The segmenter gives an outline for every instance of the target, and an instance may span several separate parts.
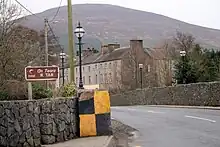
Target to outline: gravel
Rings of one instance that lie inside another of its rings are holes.
[[[134,132],[137,132],[137,130],[129,126],[124,124],[121,122],[117,120],[112,120],[111,122],[112,132],[113,130],[113,135],[116,141],[117,146],[115,147],[130,147],[130,145],[134,139]]]

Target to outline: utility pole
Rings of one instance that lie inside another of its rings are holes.
[[[45,20],[45,29],[44,27],[45,35],[45,65],[48,66],[49,65],[48,54],[48,19],[45,18],[44,22]],[[48,89],[48,83],[46,80],[46,89]]]
[[[75,82],[74,76],[75,78],[74,73],[75,75],[74,70],[75,65],[74,62],[74,54],[75,54],[74,50],[73,46],[74,48],[73,32],[72,14],[72,5],[71,0],[67,0],[68,2],[68,30],[69,48],[68,55],[69,53],[69,57],[68,61],[69,59],[70,73],[70,81],[71,83],[75,83],[74,80]]]

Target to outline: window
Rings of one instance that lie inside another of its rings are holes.
[[[113,74],[109,73],[109,83],[112,83],[112,75]]]
[[[100,83],[103,83],[103,76],[104,75],[100,74]]]
[[[107,63],[105,63],[105,68],[107,68]]]
[[[76,74],[78,72],[78,68],[76,68]]]
[[[88,66],[88,72],[90,72],[91,68],[90,70],[90,66]]]
[[[102,68],[102,64],[100,64],[100,68]]]
[[[148,66],[148,72],[152,71],[151,70],[151,66],[149,64]]]
[[[85,76],[83,76],[83,82],[85,85]]]
[[[95,69],[97,69],[97,63],[95,66]]]
[[[91,84],[92,83],[91,78],[91,76],[89,76],[89,84]]]
[[[84,72],[84,68],[83,66],[83,70]]]
[[[78,77],[76,77],[76,80],[75,82],[77,85],[78,81]]]
[[[95,79],[95,84],[98,84],[98,76],[96,74]]]
[[[104,75],[105,83],[108,83],[107,74],[106,72]]]
[[[112,68],[112,64],[110,62],[109,64],[109,68]]]

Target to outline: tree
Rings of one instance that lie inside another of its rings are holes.
[[[24,68],[29,65],[28,64],[32,63],[32,64],[41,62],[40,61],[41,50],[39,49],[38,34],[36,31],[21,26],[17,26],[13,28],[12,28],[10,32],[7,35],[7,43],[3,42],[4,46],[4,47],[1,48],[0,53],[0,59],[1,57],[0,66],[1,75],[5,81],[6,80],[16,79],[20,81],[24,80]]]
[[[17,18],[21,17],[21,9],[17,5],[13,4],[8,0],[0,0],[0,59],[1,57],[0,64],[0,88],[6,81],[11,80],[16,80],[23,81],[24,79],[24,69],[28,64],[32,63],[32,64],[40,62],[40,58],[38,57],[42,54],[41,53],[39,46],[39,36],[37,31],[18,25],[18,22],[23,20]]]
[[[6,36],[16,24],[19,20],[18,18],[20,17],[22,13],[22,9],[17,5],[16,4],[12,4],[9,0],[0,0],[0,36],[1,44],[2,46],[4,42],[5,44],[5,40],[7,40]]]
[[[186,83],[206,82],[208,82],[215,81],[219,79],[219,72],[220,58],[219,53],[213,50],[203,49],[202,48],[199,44],[195,44],[195,45],[190,52],[187,53],[186,58],[183,59],[185,60],[179,59],[177,60],[175,77],[178,82],[178,83],[182,84],[184,79],[186,79]]]
[[[218,54],[213,50],[205,50],[203,54],[203,60],[201,62],[203,68],[199,71],[200,75],[199,76],[199,81],[203,82],[207,82],[216,81],[219,79],[219,63],[220,65]]]
[[[157,61],[158,62],[157,67],[159,71],[159,76],[161,83],[162,84],[166,86],[171,86],[172,84],[173,77],[172,70],[173,59],[175,55],[175,50],[172,48],[171,47],[169,41],[165,41],[160,48],[159,47],[161,53],[163,54],[163,58],[162,59]]]
[[[173,46],[176,50],[179,55],[179,51],[186,51],[186,53],[190,52],[193,47],[194,47],[195,43],[195,39],[191,34],[187,34],[182,32],[177,31],[176,35],[173,39]]]
[[[197,70],[193,63],[190,59],[189,56],[185,56],[187,57],[184,57],[184,59],[179,59],[176,65],[175,66],[175,79],[176,79],[178,84],[182,84],[195,83],[198,81]]]

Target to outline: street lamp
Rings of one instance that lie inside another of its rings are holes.
[[[143,68],[143,64],[139,64],[140,74],[140,78],[141,86],[141,90],[143,87],[143,83],[142,76]]]
[[[74,32],[77,38],[78,38],[79,52],[79,75],[80,73],[79,78],[79,89],[84,89],[83,85],[82,76],[82,63],[81,54],[82,50],[81,52],[82,48],[82,44],[81,40],[82,42],[82,37],[84,36],[85,32],[85,30],[81,27],[80,22],[79,22],[77,27]]]
[[[185,57],[186,55],[186,51],[180,51],[180,55],[181,57]]]
[[[182,51],[180,51],[180,55],[182,58],[182,70],[183,80],[183,84],[187,83],[186,82],[185,73],[184,60],[186,55],[186,51],[184,50]]]
[[[65,69],[64,64],[64,60],[66,57],[66,53],[63,52],[63,49],[62,52],[60,54],[61,61],[62,67],[61,66],[62,72],[62,77],[63,87],[65,83],[65,75],[64,77],[65,74],[64,73]]]

